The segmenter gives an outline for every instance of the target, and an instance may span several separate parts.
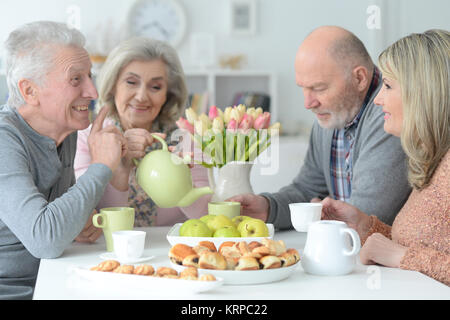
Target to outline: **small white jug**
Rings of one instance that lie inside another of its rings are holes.
[[[302,259],[302,266],[305,272],[317,275],[327,275],[334,276],[348,274],[352,271],[356,263],[356,257],[360,250],[360,239],[356,231],[348,227],[346,223],[340,221],[328,220],[322,220],[310,224],[308,231],[307,238]],[[352,240],[353,244],[351,244],[350,239]]]

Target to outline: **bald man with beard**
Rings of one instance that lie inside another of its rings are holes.
[[[377,217],[386,224],[391,224],[411,191],[407,181],[406,160],[399,139],[386,133],[383,129],[384,121],[382,108],[375,105],[373,101],[381,86],[381,73],[372,61],[363,43],[352,33],[342,28],[333,26],[325,26],[316,29],[308,35],[298,49],[295,60],[295,79],[297,84],[303,91],[305,108],[313,112],[317,119],[313,125],[310,137],[309,146],[303,165],[291,184],[274,193],[263,193],[259,195],[246,194],[233,197],[229,200],[242,202],[242,214],[258,218],[273,224],[279,229],[292,228],[288,203],[305,202],[317,202],[327,197],[347,202]]]

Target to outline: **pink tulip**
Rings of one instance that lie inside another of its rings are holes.
[[[228,124],[227,126],[227,130],[229,130],[235,132],[237,129],[238,125],[236,120],[235,119],[231,119]]]
[[[254,124],[254,128],[258,130],[262,129],[266,129],[268,128],[270,124],[270,120],[271,116],[269,112],[264,112],[264,113],[258,116],[256,120],[255,118]]]
[[[253,126],[253,117],[249,114],[245,113],[242,118],[241,123],[242,124],[245,120],[248,123],[250,128]]]
[[[219,114],[218,110],[216,106],[211,106],[209,112],[209,118],[212,122]]]
[[[177,126],[181,129],[187,130],[188,131],[192,134],[194,134],[194,127],[188,120],[183,118],[184,117],[180,117],[178,121],[176,121]]]
[[[239,125],[239,129],[243,132],[242,133],[246,134],[251,127],[252,129],[252,126],[251,119],[247,118],[244,118]]]

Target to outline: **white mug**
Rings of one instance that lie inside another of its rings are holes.
[[[353,271],[356,262],[356,257],[360,250],[360,239],[357,232],[353,229],[349,228],[346,223],[340,221],[328,220],[323,220],[312,223],[309,228],[306,242],[301,262],[305,272],[317,275],[327,275],[334,276],[347,274]]]
[[[321,220],[322,204],[320,203],[314,203],[306,202],[304,203],[293,203],[289,204],[291,219],[292,224],[295,229],[300,232],[307,232],[309,225],[313,222]]]
[[[114,246],[114,251],[118,259],[126,261],[128,260],[137,259],[141,257],[144,249],[146,232],[142,231],[130,230],[123,230],[121,231],[113,232],[112,235]]]

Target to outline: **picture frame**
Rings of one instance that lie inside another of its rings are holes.
[[[231,34],[241,36],[250,36],[256,34],[257,19],[256,10],[256,0],[231,0]]]

